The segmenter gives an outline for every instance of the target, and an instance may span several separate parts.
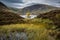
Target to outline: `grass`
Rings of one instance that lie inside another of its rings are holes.
[[[27,37],[28,35],[28,40],[54,40],[54,38],[52,39],[53,38],[49,36],[49,32],[52,31],[47,29],[51,28],[50,29],[56,26],[53,25],[48,23],[52,23],[53,22],[48,19],[43,19],[45,20],[39,19],[32,19],[31,21],[30,19],[29,23],[27,19],[27,23],[21,24],[16,24],[6,25],[0,26],[0,33],[5,33],[7,35],[9,32],[18,30],[20,33],[21,29],[25,29],[26,31]]]

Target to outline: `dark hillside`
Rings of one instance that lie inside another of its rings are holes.
[[[17,23],[21,23],[24,22],[22,17],[19,16],[21,15],[17,15],[19,14],[12,12],[14,11],[9,10],[9,8],[7,8],[4,4],[0,2],[0,25],[7,24]]]
[[[4,10],[8,10],[7,6],[5,6],[1,1],[0,4],[0,11]]]
[[[24,22],[23,19],[23,18],[16,14],[11,12],[2,12],[1,10],[0,15],[0,25],[5,24],[9,24],[16,23],[20,23]]]
[[[57,24],[59,28],[60,26],[60,10],[52,10],[52,11],[42,14],[38,15],[37,18],[41,18],[46,19],[47,18],[53,20],[53,21],[56,26]]]

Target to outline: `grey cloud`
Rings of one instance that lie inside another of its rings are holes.
[[[22,3],[24,1],[20,0],[0,0],[6,2],[17,3]]]
[[[8,6],[17,8],[18,7],[24,7],[25,5],[25,7],[29,5],[32,5],[32,3],[35,3],[33,4],[37,3],[50,5],[58,7],[60,7],[60,0],[0,0],[1,1],[7,5]],[[33,1],[34,2],[32,2],[32,1]],[[22,5],[21,6],[21,4],[22,4]]]

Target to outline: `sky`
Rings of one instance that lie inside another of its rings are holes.
[[[33,5],[38,3],[39,4],[45,4],[57,7],[60,7],[60,0],[0,0],[2,2],[6,5],[10,7],[17,8],[22,8]]]

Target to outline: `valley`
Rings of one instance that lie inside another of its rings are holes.
[[[2,2],[0,2],[0,40],[60,40],[60,9],[56,7],[53,7],[48,5],[43,5],[43,4],[35,4],[36,5],[29,6],[22,9],[19,9],[19,10],[16,9],[16,10],[15,9],[11,9],[7,7],[6,5],[4,5]],[[17,10],[17,11],[16,10]]]

